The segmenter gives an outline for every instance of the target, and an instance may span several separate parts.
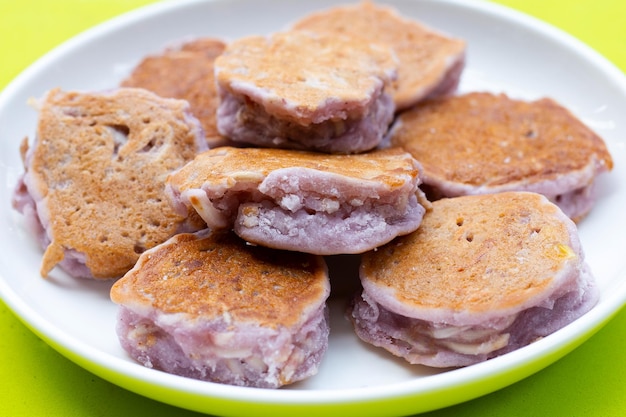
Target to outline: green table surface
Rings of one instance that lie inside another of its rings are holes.
[[[189,416],[198,414],[150,400],[118,387],[84,370],[55,351],[28,330],[0,300],[0,416],[155,416]],[[599,416],[606,417],[626,415],[626,309],[622,311],[589,340],[564,358],[534,375],[499,391],[472,401],[422,415],[435,417],[454,416]],[[41,55],[65,40],[92,26],[124,12],[152,2],[152,0],[0,0],[0,90]],[[550,1],[498,0],[498,2],[539,18],[564,30],[591,46],[622,69],[626,71],[626,3],[622,0],[558,0]]]

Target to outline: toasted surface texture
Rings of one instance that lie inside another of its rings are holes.
[[[599,173],[612,169],[612,159],[603,140],[561,105],[547,98],[529,102],[510,98],[503,94],[481,93],[471,93],[463,95],[428,101],[401,115],[390,136],[390,145],[401,147],[415,156],[424,167],[424,183],[434,188],[442,196],[452,196],[511,190],[524,190],[542,193],[558,204],[560,196],[579,192],[581,198],[586,198],[585,188],[590,186]],[[584,204],[579,207],[560,207],[572,218],[582,217],[590,208],[590,204]]]
[[[592,274],[585,263],[575,224],[555,205],[539,194],[524,192],[506,192],[488,195],[447,198],[433,202],[419,229],[363,256],[360,270],[363,292],[354,299],[349,313],[359,337],[413,363],[439,367],[467,366],[512,351],[550,334],[572,322],[591,309],[599,298]]]
[[[56,264],[60,264],[72,275],[100,278],[120,277],[133,266],[141,252],[162,242],[178,231],[199,228],[203,223],[196,217],[176,214],[171,208],[164,193],[164,183],[167,175],[194,157],[198,150],[206,148],[197,120],[188,114],[188,105],[185,101],[161,98],[143,89],[120,89],[105,93],[84,93],[53,90],[41,101],[37,134],[33,144],[25,153],[25,172],[16,192],[15,207],[40,224],[42,245],[46,248],[41,267],[42,275],[46,276]]]
[[[260,326],[275,327],[281,326],[290,327],[297,325],[310,310],[314,310],[327,298],[329,290],[326,269],[322,259],[316,256],[297,253],[288,253],[249,245],[232,234],[199,232],[195,234],[179,234],[141,258],[135,268],[114,284],[111,291],[111,297],[114,302],[132,307],[149,307],[168,314],[182,313],[191,318],[219,318],[225,315],[236,322],[252,322]]]
[[[206,230],[193,234],[179,234],[163,244],[143,254],[134,268],[114,284],[111,290],[111,299],[121,306],[117,331],[122,345],[130,355],[144,365],[176,374],[214,382],[253,387],[274,388],[303,379],[315,373],[328,344],[328,331],[326,300],[330,292],[327,270],[323,258],[300,253],[276,251],[248,245],[232,233],[215,233]]]
[[[299,20],[293,25],[295,29],[357,37],[386,44],[392,47],[399,60],[397,85],[393,95],[396,108],[400,110],[408,108],[424,98],[447,94],[455,90],[464,65],[466,45],[464,41],[437,32],[416,21],[402,17],[394,8],[378,5],[368,1],[363,1],[353,5],[339,6],[311,14]]]
[[[325,35],[316,35],[299,31],[277,32],[270,36],[249,36],[231,42],[221,56],[216,59],[215,65],[218,88],[237,94],[243,95],[262,106],[268,113],[304,125],[321,122],[330,119],[345,119],[349,116],[362,115],[366,106],[395,76],[396,62],[392,53],[387,47],[351,38]]]
[[[361,272],[368,292],[373,293],[375,288],[388,295],[393,302],[411,311],[411,316],[419,318],[438,312],[452,323],[458,315],[475,316],[510,314],[540,303],[558,286],[569,270],[576,270],[581,262],[580,246],[573,223],[556,207],[539,194],[510,192],[479,196],[468,196],[438,200],[432,203],[433,209],[427,213],[421,226],[415,233],[402,237],[377,251],[364,255]]]
[[[419,168],[415,160],[407,153],[398,149],[375,151],[357,155],[330,155],[290,150],[251,148],[244,149],[223,147],[202,153],[191,162],[168,178],[167,191],[174,205],[181,213],[193,207],[212,229],[232,227],[244,239],[261,245],[324,255],[342,253],[358,253],[374,248],[400,234],[409,233],[419,226],[424,209],[419,200]]]
[[[185,41],[180,44],[169,47],[160,53],[147,56],[141,60],[128,77],[122,81],[121,86],[143,88],[147,89],[163,97],[182,99],[189,101],[192,114],[197,117],[201,124],[210,147],[227,143],[227,139],[222,137],[217,131],[216,120],[216,112],[218,104],[218,97],[215,84],[214,69],[214,61],[223,51],[226,45],[222,40],[213,38],[204,37]]]
[[[406,181],[419,177],[418,168],[409,154],[398,149],[377,151],[362,155],[329,155],[300,151],[258,148],[243,148],[224,147],[203,152],[196,157],[194,161],[170,176],[169,183],[175,183],[180,190],[197,188],[205,184],[220,188],[216,192],[222,191],[238,182],[249,181],[260,183],[273,171],[284,168],[297,167],[330,173],[351,179],[375,182],[391,189],[402,186]]]

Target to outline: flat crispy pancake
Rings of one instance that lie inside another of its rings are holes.
[[[552,181],[562,176],[578,172],[586,174],[575,187],[582,187],[592,181],[597,172],[612,169],[613,163],[604,141],[566,109],[551,99],[546,98],[530,102],[512,99],[503,94],[479,93],[470,93],[464,95],[428,101],[400,115],[390,137],[391,146],[400,146],[415,156],[423,165],[426,183],[448,183],[471,187],[494,188],[517,184],[526,185],[543,181]]]
[[[222,53],[226,45],[222,40],[211,38],[198,38],[184,42],[178,46],[166,49],[161,53],[145,57],[133,70],[131,74],[120,84],[124,87],[135,87],[148,89],[163,97],[188,100],[192,112],[199,120],[204,130],[209,146],[214,147],[227,141],[218,134],[216,123],[216,111],[218,104],[218,98],[215,83],[213,62]]]
[[[188,104],[182,100],[165,99],[143,89],[122,89],[107,93],[64,92],[57,89],[50,91],[41,104],[35,144],[26,152],[25,169],[25,181],[35,201],[43,200],[39,215],[51,241],[44,254],[41,271],[44,277],[71,251],[85,255],[85,263],[95,278],[111,278],[120,276],[130,269],[143,251],[164,241],[176,232],[186,218],[173,212],[164,194],[164,182],[167,175],[194,157],[202,140],[196,120],[188,117]],[[203,223],[196,218],[197,226]]]
[[[253,322],[261,326],[274,328],[278,326],[290,327],[301,324],[301,318],[319,307],[327,298],[330,290],[326,266],[321,257],[294,252],[279,251],[248,245],[232,233],[213,233],[205,231],[195,234],[180,234],[141,256],[135,267],[113,285],[110,298],[116,303],[129,306],[134,309],[143,306],[156,309],[165,314],[183,313],[193,319],[201,318],[205,320],[226,317],[236,323]]]
[[[345,155],[332,155],[301,151],[264,148],[244,148],[222,147],[202,152],[190,163],[170,176],[167,181],[181,191],[200,187],[211,188],[219,192],[235,186],[238,182],[259,183],[273,171],[284,168],[297,167],[326,172],[361,181],[369,181],[385,185],[390,190],[404,185],[408,178],[415,178],[420,174],[412,157],[407,153],[399,149],[377,150],[365,154]]]
[[[415,21],[403,18],[392,7],[377,5],[368,1],[363,1],[353,5],[341,6],[308,15],[294,24],[292,28],[322,33],[343,34],[364,38],[371,41],[385,43],[394,49],[399,61],[398,76],[394,99],[397,109],[406,109],[439,88],[449,76],[453,79],[443,90],[450,90],[456,83],[463,67],[465,51],[465,42],[439,33]]]
[[[302,125],[333,119],[344,119],[361,115],[366,111],[370,102],[395,75],[396,61],[390,49],[385,46],[337,35],[317,35],[302,31],[277,32],[270,36],[249,36],[231,42],[221,56],[216,59],[215,64],[218,89],[223,89],[233,94],[243,95],[262,105],[267,112],[275,116],[290,119]]]
[[[388,309],[406,316],[455,324],[470,324],[454,322],[460,317],[487,319],[515,313],[540,303],[552,295],[553,291],[582,266],[582,254],[574,223],[544,197],[536,193],[508,192],[495,194],[444,199],[433,202],[431,211],[427,212],[419,229],[412,234],[398,238],[378,250],[363,255],[361,274],[365,290]]]

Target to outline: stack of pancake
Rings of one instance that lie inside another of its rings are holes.
[[[275,388],[315,375],[328,345],[327,299],[331,294],[326,256],[350,254],[360,256],[361,287],[347,305],[347,314],[361,340],[381,347],[411,363],[439,367],[467,366],[520,348],[563,327],[592,308],[598,297],[575,227],[592,210],[595,178],[613,167],[605,142],[560,104],[548,98],[529,102],[487,92],[455,94],[465,65],[466,43],[406,18],[391,8],[366,2],[323,10],[303,17],[288,28],[265,36],[250,36],[228,42],[210,38],[188,40],[142,60],[113,93],[51,91],[41,100],[39,124],[34,144],[22,146],[25,171],[15,194],[14,206],[25,214],[45,249],[42,273],[46,277],[56,264],[73,276],[115,280],[110,297],[120,306],[118,333],[122,346],[141,364],[183,376],[236,385]]]

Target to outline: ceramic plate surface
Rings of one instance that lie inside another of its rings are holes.
[[[8,305],[31,329],[61,353],[93,373],[132,391],[173,405],[212,414],[269,416],[337,414],[366,416],[416,413],[455,404],[494,391],[540,370],[575,348],[608,321],[626,302],[626,218],[623,214],[626,198],[626,168],[626,122],[623,112],[626,107],[626,83],[623,73],[586,46],[550,26],[516,12],[485,2],[450,1],[390,1],[401,13],[468,42],[467,66],[459,90],[464,91],[486,90],[528,99],[550,96],[565,105],[606,140],[615,161],[615,170],[599,180],[597,205],[579,226],[582,244],[601,291],[601,301],[592,311],[567,327],[527,347],[487,362],[457,370],[443,371],[408,365],[379,349],[368,347],[360,343],[343,317],[343,299],[332,300],[331,342],[318,376],[284,389],[264,390],[207,383],[166,374],[135,364],[119,346],[115,333],[116,307],[107,297],[111,283],[71,279],[56,269],[48,281],[38,276],[42,252],[25,228],[22,216],[11,208],[11,195],[22,169],[18,146],[24,136],[33,136],[37,114],[26,102],[57,86],[64,89],[95,90],[113,88],[145,54],[156,52],[169,43],[194,36],[215,36],[227,39],[279,30],[308,12],[330,6],[331,1],[313,0],[300,2],[239,0],[193,1],[184,0],[159,3],[134,11],[87,31],[44,56],[15,79],[0,95],[0,294]]]

